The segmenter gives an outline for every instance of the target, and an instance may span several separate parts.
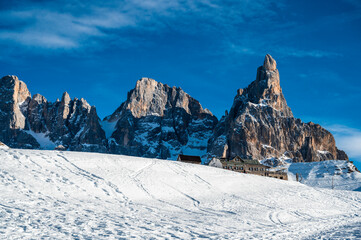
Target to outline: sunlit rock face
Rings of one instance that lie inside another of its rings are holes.
[[[20,130],[26,128],[26,117],[28,105],[31,98],[31,95],[27,88],[26,84],[18,79],[16,76],[6,76],[0,79],[0,128],[1,132],[0,137],[0,141],[1,141],[11,147],[32,148],[40,147],[35,139],[30,135]]]
[[[209,156],[214,156],[233,157],[237,155],[254,158],[260,160],[268,158],[289,158],[295,161],[318,161],[334,159],[348,159],[347,155],[342,151],[337,149],[333,135],[318,124],[311,123],[304,123],[299,119],[294,118],[291,110],[288,106],[281,89],[279,73],[275,61],[270,55],[266,55],[263,66],[260,66],[257,70],[256,80],[251,83],[247,88],[238,90],[229,113],[222,117],[215,129],[213,134],[209,141],[208,148]]]
[[[135,88],[128,93],[127,99],[112,115],[107,117],[104,121],[111,122],[116,122],[114,131],[111,135],[109,142],[110,152],[139,156],[175,159],[179,153],[206,156],[207,143],[217,122],[217,118],[207,109],[203,109],[200,103],[178,87],[171,87],[149,78],[143,78],[137,81]]]

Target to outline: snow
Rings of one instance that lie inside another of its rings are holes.
[[[298,173],[302,178],[301,183],[311,186],[315,187],[335,189],[350,190],[355,190],[361,187],[361,173],[355,171],[349,173],[349,168],[354,169],[354,166],[350,163],[344,160],[332,160],[328,161],[306,163],[293,163],[288,166],[288,174],[289,180],[296,181],[296,174]]]
[[[25,132],[34,137],[36,141],[40,144],[40,149],[53,150],[56,146],[56,144],[50,140],[46,133],[35,133],[35,132],[31,130],[27,130],[23,132]]]
[[[77,133],[74,138],[79,138],[82,133],[83,133],[85,126],[82,126],[81,128]]]
[[[323,154],[327,154],[331,152],[328,151],[318,150],[318,153]]]
[[[262,147],[264,148],[268,148],[275,149],[273,147],[265,144],[262,144]]]
[[[310,187],[300,183],[239,173],[212,167],[172,161],[93,153],[31,150],[0,149],[0,238],[7,239],[156,239],[197,239],[201,238],[220,239],[300,239],[335,238],[360,238],[361,208],[361,192],[334,190]]]
[[[248,117],[251,121],[255,122],[258,122],[256,118],[250,113],[248,113],[244,116],[246,116],[246,120],[249,120],[247,119]]]

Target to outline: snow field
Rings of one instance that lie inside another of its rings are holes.
[[[324,237],[361,237],[359,229],[361,222],[361,193],[357,192],[313,188],[299,183],[237,173],[221,169],[172,161],[93,153],[28,150],[0,149],[0,239],[38,239],[42,238],[61,239],[188,239],[208,238],[213,239],[309,239]]]

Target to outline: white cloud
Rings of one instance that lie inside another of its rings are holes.
[[[338,147],[346,152],[350,158],[355,158],[360,160],[361,162],[361,130],[342,125],[332,125],[327,127],[327,129],[333,133],[336,140],[336,143]]]
[[[96,9],[92,14],[83,16],[77,17],[69,13],[61,13],[46,9],[34,9],[25,11],[21,10],[0,12],[0,20],[18,22],[23,23],[23,25],[10,29],[6,29],[0,30],[0,40],[14,41],[23,45],[32,47],[55,48],[77,48],[83,40],[89,37],[96,37],[104,36],[104,34],[101,30],[101,28],[116,28],[124,26],[130,26],[134,24],[131,19],[121,13],[117,13],[113,11],[108,11],[105,13],[100,9]]]
[[[267,16],[275,15],[272,9],[278,1],[274,0],[255,0],[251,2],[247,0],[231,0],[226,2],[219,0],[201,0],[197,1],[189,0],[136,0],[114,1],[88,1],[86,5],[79,2],[70,3],[59,1],[40,3],[32,2],[30,6],[18,6],[12,10],[0,10],[0,20],[6,28],[0,28],[0,41],[15,42],[22,45],[31,47],[71,49],[87,46],[87,41],[91,38],[105,39],[109,37],[124,38],[130,37],[122,35],[115,36],[113,30],[131,28],[145,32],[155,30],[159,31],[170,27],[177,31],[184,31],[197,34],[200,26],[193,23],[202,18],[202,30],[212,29],[221,25],[221,30],[232,28],[235,22],[243,22],[245,17],[256,21],[267,21]],[[263,11],[262,18],[256,18],[260,11]],[[176,25],[171,21],[177,20]]]

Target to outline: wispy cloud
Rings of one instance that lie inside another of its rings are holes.
[[[359,159],[361,162],[361,130],[342,125],[333,125],[326,127],[326,128],[333,133],[338,147],[346,152],[349,156],[349,157]]]
[[[25,46],[58,49],[65,49],[80,48],[86,46],[89,39],[104,39],[108,37],[129,38],[129,36],[115,34],[115,30],[134,29],[144,32],[155,31],[161,31],[166,28],[172,28],[176,31],[184,31],[190,33],[198,33],[200,26],[203,31],[217,27],[223,30],[234,28],[235,24],[246,21],[251,22],[264,21],[266,17],[271,17],[276,13],[272,10],[278,3],[274,0],[255,0],[251,2],[246,0],[237,1],[233,0],[224,1],[218,0],[213,1],[207,0],[194,1],[190,0],[134,0],[101,2],[97,1],[88,1],[84,3],[77,1],[71,4],[60,0],[50,2],[24,1],[26,4],[9,7],[0,11],[0,41],[10,44],[14,42]],[[260,11],[264,12],[262,18],[257,16]],[[194,22],[200,22],[196,26]]]
[[[4,24],[15,25],[12,29],[4,28],[0,31],[0,39],[4,41],[14,41],[23,45],[32,47],[55,48],[77,48],[85,40],[90,37],[98,37],[106,35],[101,28],[116,28],[135,24],[129,17],[121,13],[117,13],[113,11],[107,11],[105,15],[101,9],[96,9],[89,15],[77,17],[70,13],[62,13],[56,12],[50,9],[36,9],[27,10],[13,10],[0,12],[0,19]]]

